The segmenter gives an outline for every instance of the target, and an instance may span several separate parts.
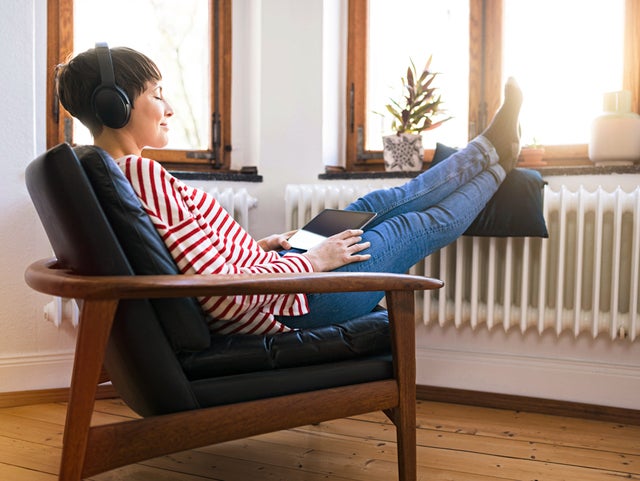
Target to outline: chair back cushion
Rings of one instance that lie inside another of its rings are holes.
[[[94,146],[82,146],[74,149],[91,184],[94,192],[113,230],[124,253],[136,275],[175,275],[180,273],[173,259],[127,179],[115,162],[105,151]],[[205,349],[210,345],[210,335],[204,314],[197,301],[192,298],[171,298],[151,300],[157,316],[171,344],[175,351],[191,351]]]
[[[26,181],[28,190],[58,261],[63,267],[84,275],[133,275],[133,271],[124,254],[93,192],[86,176],[71,148],[65,144],[61,144],[36,159],[26,169]]]

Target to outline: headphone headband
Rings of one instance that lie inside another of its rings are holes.
[[[112,59],[110,50],[106,42],[97,42],[95,45],[95,49],[98,60],[102,86],[115,86],[115,75],[113,69]]]
[[[111,54],[109,47],[106,42],[96,42],[95,49],[100,72],[100,83],[93,92],[92,97],[92,104],[93,110],[97,118],[106,126],[115,129],[122,128],[128,123],[132,106],[126,92],[115,83],[115,76]]]

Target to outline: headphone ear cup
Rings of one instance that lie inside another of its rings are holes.
[[[93,108],[99,120],[106,126],[115,129],[122,128],[128,123],[131,112],[131,104],[127,95],[123,90],[116,86],[106,86],[102,85],[95,89],[92,98]]]

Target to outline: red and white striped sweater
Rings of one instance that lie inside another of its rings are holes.
[[[252,237],[229,215],[212,196],[202,191],[186,185],[174,177],[155,161],[135,156],[126,156],[116,161],[129,181],[181,271],[190,274],[283,273],[312,272],[312,265],[305,256],[291,253],[283,256],[273,251],[264,251]],[[301,315],[309,312],[305,294],[270,295],[203,297],[198,299],[210,319],[210,328],[215,332],[226,333],[266,334],[290,330],[275,320],[274,315]]]

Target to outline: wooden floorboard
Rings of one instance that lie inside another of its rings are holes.
[[[3,480],[9,481],[56,481],[57,477],[56,475],[44,473],[43,472],[0,463],[0,474]]]
[[[629,479],[640,480],[640,426],[609,422],[435,402],[419,401],[417,405],[418,474],[420,480],[443,481],[610,481]],[[330,479],[337,481],[387,481],[397,479],[395,428],[381,412],[282,431],[183,452],[146,461],[92,477],[91,481],[199,481],[212,480],[239,481],[256,480],[317,481]],[[66,403],[52,403],[0,409],[0,481],[55,481],[59,465]],[[93,420],[96,425],[137,416],[118,399],[97,401]]]

